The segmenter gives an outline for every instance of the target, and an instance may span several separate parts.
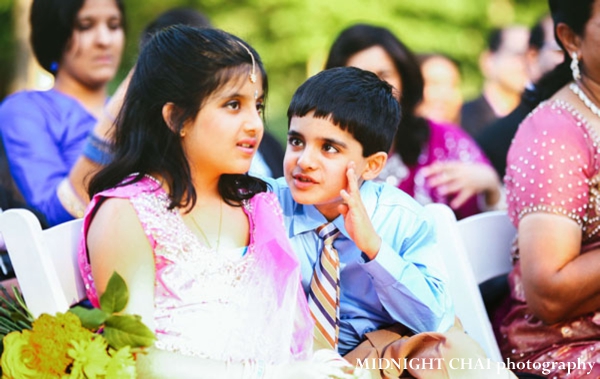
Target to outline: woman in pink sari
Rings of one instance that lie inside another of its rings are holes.
[[[516,264],[509,277],[511,292],[507,312],[501,319],[498,338],[504,356],[515,362],[527,363],[526,370],[552,378],[600,378],[600,269],[600,118],[600,56],[598,47],[600,43],[600,0],[549,0],[557,41],[565,52],[565,61],[536,85],[537,94],[542,102],[521,124],[508,155],[506,182],[510,218],[519,229],[514,257]]]
[[[299,264],[287,240],[277,199],[267,191],[266,183],[246,174],[263,135],[262,111],[268,80],[257,52],[241,40],[223,31],[176,26],[156,34],[144,48],[137,63],[116,124],[114,159],[91,180],[89,193],[92,199],[85,216],[83,237],[79,254],[80,265],[90,300],[95,306],[113,272],[119,273],[128,285],[130,296],[125,312],[136,314],[155,332],[157,340],[148,353],[136,356],[140,377],[165,378],[304,378],[355,377],[348,363],[333,354],[312,356],[312,324],[300,281]]]

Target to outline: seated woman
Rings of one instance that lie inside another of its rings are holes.
[[[487,159],[472,139],[458,127],[427,120],[416,115],[415,110],[423,98],[423,80],[418,63],[412,52],[387,29],[369,25],[357,24],[342,31],[331,47],[326,67],[353,66],[375,73],[399,91],[399,99],[402,110],[402,116],[391,152],[386,166],[378,179],[397,186],[423,204],[434,202],[449,204],[455,211],[458,218],[466,217],[497,205],[500,199],[500,181]],[[482,196],[478,204],[478,193]]]
[[[97,121],[105,117],[106,109],[108,84],[114,77],[119,66],[124,45],[124,13],[122,0],[65,2],[60,0],[34,0],[31,6],[31,42],[33,51],[40,65],[54,76],[54,87],[47,91],[22,91],[8,97],[0,107],[0,129],[11,173],[19,190],[28,204],[43,215],[50,226],[82,216],[88,201],[85,191],[86,177],[106,161],[104,154],[110,149],[106,139],[112,122],[98,128],[92,133]]]
[[[130,82],[115,128],[114,159],[91,180],[89,195],[92,199],[85,216],[84,233],[79,254],[81,268],[91,302],[96,305],[112,273],[117,271],[131,290],[126,312],[141,315],[142,319],[157,334],[157,341],[147,354],[138,354],[138,370],[142,377],[229,378],[280,378],[355,377],[346,363],[332,353],[324,361],[306,361],[311,355],[313,326],[300,282],[299,264],[286,238],[279,204],[264,182],[246,174],[263,135],[262,113],[268,80],[258,54],[242,40],[219,30],[174,26],[156,34],[143,49]]]
[[[515,362],[528,362],[528,371],[550,378],[600,378],[600,310],[600,207],[600,179],[600,110],[600,57],[597,53],[600,39],[600,0],[549,0],[558,43],[564,51],[566,61],[540,80],[535,89],[540,105],[521,123],[508,155],[506,182],[509,213],[512,221],[518,228],[518,238],[514,257],[516,263],[509,277],[511,292],[507,313],[500,316],[499,343],[504,356]]]

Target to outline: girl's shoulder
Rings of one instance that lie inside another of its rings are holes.
[[[254,195],[252,198],[245,202],[245,206],[247,211],[252,214],[254,219],[268,226],[269,222],[274,222],[283,223],[283,212],[277,197],[275,193],[271,192],[261,192]]]

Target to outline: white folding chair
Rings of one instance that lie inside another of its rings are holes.
[[[458,231],[457,221],[453,212],[447,205],[437,204],[428,204],[424,207],[430,212],[435,222],[438,243],[447,271],[449,279],[447,286],[454,303],[456,314],[459,318],[465,330],[474,340],[478,342],[491,360],[499,362],[503,360],[495,338],[479,289],[478,285],[465,250],[461,236]]]
[[[486,212],[471,216],[458,221],[458,229],[462,238],[470,262],[478,284],[485,282],[487,280],[510,272],[512,268],[512,263],[510,254],[511,246],[516,235],[517,231],[511,222],[505,210]]]
[[[0,231],[3,235],[19,286],[25,301],[29,309],[35,317],[42,313],[54,314],[67,311],[71,305],[76,303],[85,298],[86,294],[84,285],[79,271],[77,259],[77,249],[82,231],[82,218],[63,223],[48,229],[42,230],[39,222],[33,213],[25,209],[9,209],[0,214]]]

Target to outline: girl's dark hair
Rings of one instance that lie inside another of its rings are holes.
[[[576,1],[564,0],[549,0],[549,5],[554,25],[556,42],[560,45],[564,52],[565,57],[564,61],[553,70],[546,74],[536,83],[535,90],[532,95],[533,99],[532,103],[533,107],[537,106],[539,103],[549,98],[573,79],[570,67],[571,58],[559,39],[556,35],[556,29],[559,23],[564,23],[577,35],[582,36],[585,26],[591,17],[594,0],[580,0]]]
[[[56,69],[52,65],[59,62],[66,49],[74,29],[77,15],[84,4],[85,0],[34,0],[31,6],[30,19],[30,25],[31,29],[30,42],[35,56],[41,66],[47,71],[54,75],[56,74]],[[123,29],[125,27],[125,13],[123,0],[114,0],[121,13]]]
[[[214,29],[199,29],[178,24],[158,32],[144,47],[139,57],[116,122],[114,154],[114,160],[93,177],[89,189],[90,197],[106,189],[139,181],[147,174],[158,174],[168,186],[170,199],[170,209],[177,207],[192,208],[196,201],[196,194],[192,181],[190,168],[181,143],[180,132],[185,122],[194,119],[209,96],[229,82],[249,73],[252,63],[251,52],[262,75],[265,94],[267,87],[267,77],[260,58],[254,49],[238,38],[223,31]],[[240,205],[242,200],[250,198],[256,193],[266,191],[266,182],[244,174],[223,174],[219,182],[219,193],[229,205]],[[162,117],[162,108],[167,103],[174,103],[171,129]],[[135,177],[125,180],[131,173],[136,173]]]
[[[402,115],[395,138],[394,148],[406,165],[415,165],[422,148],[429,138],[429,127],[427,121],[415,114],[415,108],[422,101],[424,83],[418,62],[412,52],[386,28],[363,24],[357,24],[342,31],[331,47],[326,65],[326,69],[335,67],[346,66],[350,58],[357,53],[374,46],[381,46],[393,60],[402,82],[400,100]]]

